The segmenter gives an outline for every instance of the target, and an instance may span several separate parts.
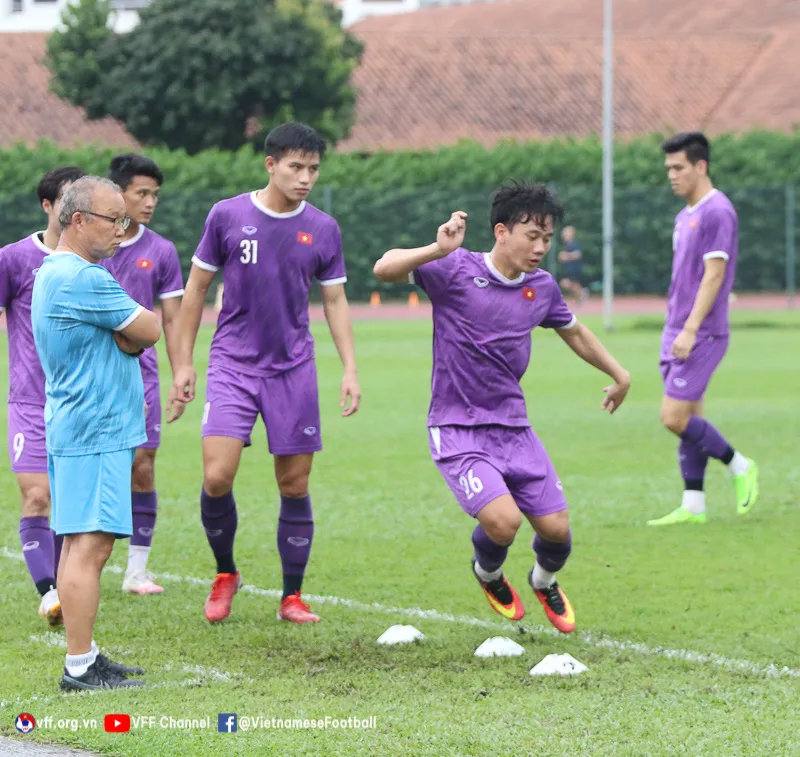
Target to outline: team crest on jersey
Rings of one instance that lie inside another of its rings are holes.
[[[484,288],[489,285],[489,281],[482,277],[474,277],[473,281],[476,286],[480,288]]]
[[[148,270],[152,269],[153,265],[152,260],[145,258],[138,258],[136,264],[138,268],[144,270]]]
[[[534,301],[536,297],[536,290],[532,288],[528,287],[524,287],[522,293],[523,299],[530,301]]]
[[[242,228],[242,232],[247,235],[251,236],[257,232],[257,227],[253,226],[243,226]]]
[[[313,241],[313,235],[310,233],[299,231],[297,235],[297,241],[302,244],[311,245]]]

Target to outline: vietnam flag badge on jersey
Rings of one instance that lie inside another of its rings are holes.
[[[534,301],[536,297],[536,290],[532,288],[528,287],[524,287],[522,293],[523,299],[530,301]]]
[[[137,258],[137,268],[141,269],[146,270],[152,269],[153,265],[152,260],[145,258]]]
[[[299,231],[297,235],[297,241],[302,244],[311,245],[313,241],[313,235],[310,233]]]

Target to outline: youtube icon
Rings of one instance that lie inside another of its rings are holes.
[[[129,732],[131,728],[131,719],[129,715],[125,714],[107,714],[104,719],[104,727],[106,732],[113,733],[120,733]]]

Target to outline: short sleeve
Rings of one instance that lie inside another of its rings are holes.
[[[568,307],[558,286],[553,281],[551,301],[547,312],[544,318],[540,324],[541,327],[546,328],[561,330],[569,329],[577,323],[577,319]]]
[[[428,296],[434,302],[447,292],[455,271],[457,256],[461,250],[457,250],[442,258],[428,262],[413,271],[410,278],[411,282],[420,287]]]
[[[72,286],[70,299],[67,306],[76,320],[104,329],[120,331],[131,324],[144,308],[131,298],[106,269],[93,264],[83,269]]]
[[[203,233],[192,260],[193,264],[206,271],[215,272],[224,265],[224,252],[221,245],[221,239],[219,230],[220,218],[220,213],[216,204],[211,210],[205,222]]]
[[[180,260],[176,249],[174,245],[170,244],[164,248],[158,273],[158,294],[161,299],[168,299],[183,296],[184,290]]]
[[[8,305],[13,293],[13,288],[12,273],[10,269],[11,259],[8,251],[8,247],[4,248],[0,248],[0,310],[4,310]]]
[[[723,209],[714,209],[703,214],[701,221],[700,242],[698,251],[702,256],[703,260],[714,258],[729,260],[732,251],[736,245],[737,224],[735,216]]]
[[[341,234],[338,224],[335,224],[326,242],[315,276],[322,286],[328,286],[345,283],[347,279]]]

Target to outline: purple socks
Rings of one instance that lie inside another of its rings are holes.
[[[132,509],[133,531],[130,541],[131,546],[151,547],[157,512],[157,493],[153,492],[132,492]]]
[[[232,491],[219,497],[213,497],[207,494],[203,488],[201,492],[201,518],[209,544],[216,559],[218,573],[237,573],[233,557],[233,548],[238,519],[235,500]]]
[[[570,554],[572,546],[571,541],[571,533],[568,540],[564,543],[560,543],[549,541],[536,534],[532,545],[537,557],[537,562],[546,571],[552,573],[556,573],[562,569]]]
[[[733,458],[734,450],[725,438],[709,421],[697,416],[691,416],[685,430],[680,436],[682,440],[695,444],[706,455],[722,461],[727,464]]]
[[[282,567],[284,584],[283,593],[284,598],[301,590],[304,574],[310,555],[314,532],[313,516],[310,495],[302,498],[281,497],[280,512],[277,530],[277,544]]]
[[[23,555],[30,574],[41,596],[56,585],[54,556],[55,552],[54,541],[54,533],[49,526],[49,521],[48,517],[22,517],[19,522],[19,532]]]
[[[474,556],[479,566],[488,573],[492,573],[501,568],[506,558],[508,551],[508,545],[500,545],[491,540],[479,523],[472,532],[472,540],[474,548]]]

